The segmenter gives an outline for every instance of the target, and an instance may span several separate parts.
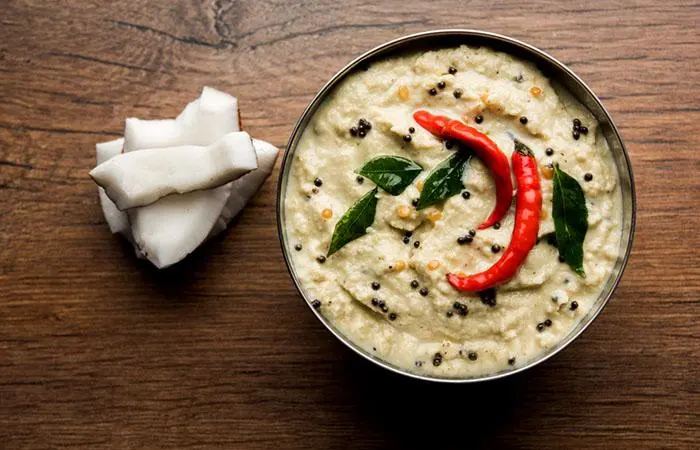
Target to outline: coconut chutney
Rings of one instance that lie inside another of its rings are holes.
[[[436,377],[470,377],[491,374],[524,365],[564,339],[594,305],[612,272],[620,250],[622,214],[618,176],[612,156],[593,116],[566,92],[555,87],[533,64],[490,49],[464,46],[389,57],[346,77],[329,95],[304,130],[292,160],[284,204],[288,252],[300,284],[310,302],[343,335],[370,354],[405,370]],[[543,237],[532,250],[514,278],[494,290],[478,294],[460,293],[447,283],[447,272],[477,273],[493,265],[509,243],[513,227],[513,206],[497,226],[476,230],[495,205],[495,188],[489,171],[478,158],[472,158],[463,177],[464,191],[421,211],[414,207],[429,172],[459,148],[452,143],[439,140],[415,122],[412,115],[418,108],[461,120],[488,135],[508,157],[513,151],[513,136],[530,146],[541,170],[542,209],[539,236],[553,232],[551,164],[556,164],[581,184],[588,209],[588,229],[583,245],[585,277],[580,276],[558,258],[558,250]],[[351,206],[375,187],[373,182],[356,174],[356,170],[378,155],[394,155],[410,159],[425,168],[399,196],[378,189],[375,221],[366,233],[327,257],[336,223]],[[574,118],[582,125],[572,130]]]

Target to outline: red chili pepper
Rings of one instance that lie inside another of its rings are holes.
[[[499,260],[495,264],[485,271],[477,274],[466,276],[460,276],[453,274],[447,274],[447,279],[452,286],[461,291],[472,292],[484,290],[506,282],[513,277],[537,242],[542,204],[542,196],[537,164],[532,152],[526,145],[515,139],[515,151],[512,155],[512,163],[517,185],[515,221],[510,243]]]
[[[472,127],[468,126],[457,120],[453,120],[445,116],[436,116],[424,110],[415,111],[413,116],[417,123],[434,135],[440,138],[457,140],[469,147],[485,164],[491,172],[495,180],[496,188],[496,204],[491,214],[478,228],[483,229],[488,228],[500,220],[507,212],[510,207],[513,196],[513,186],[507,157],[489,137]]]

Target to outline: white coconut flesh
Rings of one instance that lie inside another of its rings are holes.
[[[131,234],[127,214],[119,210],[107,195],[102,187],[98,188],[101,207],[106,221],[111,232],[124,234],[127,239],[131,240]],[[96,150],[97,164],[99,165],[120,154],[123,146],[124,139],[121,138],[110,141],[96,144]]]
[[[148,260],[152,262],[157,268],[165,268],[180,261],[199,246],[206,239],[212,226],[216,221],[223,206],[231,191],[230,183],[220,187],[206,191],[197,191],[186,194],[168,196],[147,207],[128,210],[135,244]],[[189,234],[184,234],[182,230],[187,230]]]
[[[250,136],[245,132],[233,132],[225,135],[214,143],[206,147],[190,145],[177,147],[148,149],[120,154],[99,165],[90,172],[90,176],[101,186],[112,201],[122,210],[148,205],[166,196],[173,194],[182,194],[198,190],[212,189],[235,180],[257,168],[256,153]]]
[[[240,212],[250,200],[259,190],[272,171],[279,151],[274,145],[258,139],[253,139],[253,144],[257,155],[258,165],[257,169],[245,175],[232,183],[232,190],[228,199],[215,226],[212,230],[211,236],[219,233],[225,229],[233,218],[240,213]]]
[[[130,241],[132,232],[137,257],[146,257],[158,267],[166,267],[181,260],[199,246],[206,239],[224,230],[232,218],[236,216],[250,199],[260,188],[273,169],[278,152],[277,148],[266,142],[252,139],[258,161],[258,168],[235,181],[214,189],[172,195],[147,206],[130,209],[128,214],[119,210],[103,192],[103,211],[112,231],[123,233]],[[236,98],[211,88],[205,87],[200,98],[188,104],[175,120],[149,120],[127,119],[123,147],[124,153],[138,150],[186,145],[208,145],[228,133],[240,130],[238,104]]]
[[[196,249],[209,235],[217,221],[232,190],[231,182],[219,188],[169,196],[149,205],[128,210],[128,217],[131,224],[137,253],[142,252],[155,265],[160,268],[174,264]],[[228,133],[239,131],[237,100],[233,96],[205,87],[199,99],[189,104],[173,123],[166,121],[147,121],[135,119],[126,121],[124,152],[154,148],[196,144],[209,145]],[[228,118],[215,118],[218,116],[228,116]]]

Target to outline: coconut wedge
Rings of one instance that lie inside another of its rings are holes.
[[[235,180],[257,168],[256,154],[250,136],[244,132],[233,132],[225,135],[213,144],[206,147],[194,146],[185,146],[149,149],[120,154],[99,165],[90,172],[90,176],[101,186],[112,201],[122,210],[148,205],[155,202],[159,199],[172,194],[182,194],[198,190],[212,189]]]
[[[232,190],[229,196],[218,220],[211,233],[211,237],[225,230],[230,222],[245,206],[250,200],[259,190],[274,168],[275,163],[279,150],[273,145],[261,140],[253,139],[253,144],[257,157],[258,165],[257,169],[245,175],[232,183]]]
[[[111,232],[123,234],[127,239],[131,240],[131,234],[127,214],[119,210],[107,195],[102,187],[98,188],[101,207],[106,221]],[[96,144],[97,165],[100,165],[120,154],[123,146],[124,139],[120,138],[110,141]]]
[[[131,209],[128,213],[131,222],[134,241],[137,247],[144,255],[150,261],[158,268],[165,268],[180,261],[200,245],[205,240],[217,219],[231,191],[231,182],[221,187],[210,190],[193,192],[186,194],[168,196],[147,207]]]
[[[127,118],[125,123],[124,146],[124,153],[136,150],[194,145],[205,146],[209,145],[227,133],[240,130],[239,121],[238,102],[235,97],[212,88],[204,87],[200,98],[188,104],[182,112],[176,119],[160,120],[143,120],[135,118]]]

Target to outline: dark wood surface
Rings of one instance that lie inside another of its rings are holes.
[[[347,2],[329,1],[26,1],[4,0],[0,11],[0,448],[358,448],[423,447],[612,448],[697,448],[700,440],[699,349],[700,260],[698,231],[700,190],[700,68],[699,2],[619,1],[559,2],[488,1],[438,2],[416,1]],[[638,220],[634,253],[614,300],[584,335],[560,355],[522,375],[476,386],[446,386],[421,383],[385,373],[349,352],[326,331],[297,296],[283,263],[275,229],[275,181],[272,177],[226,235],[209,244],[174,269],[160,272],[135,259],[130,248],[109,233],[97,203],[96,188],[86,173],[94,164],[94,143],[121,135],[124,117],[171,118],[207,84],[239,96],[244,125],[251,134],[283,147],[296,119],[324,81],[357,54],[387,40],[416,31],[449,27],[470,27],[511,34],[554,54],[584,78],[604,100],[628,144],[637,178]]]

